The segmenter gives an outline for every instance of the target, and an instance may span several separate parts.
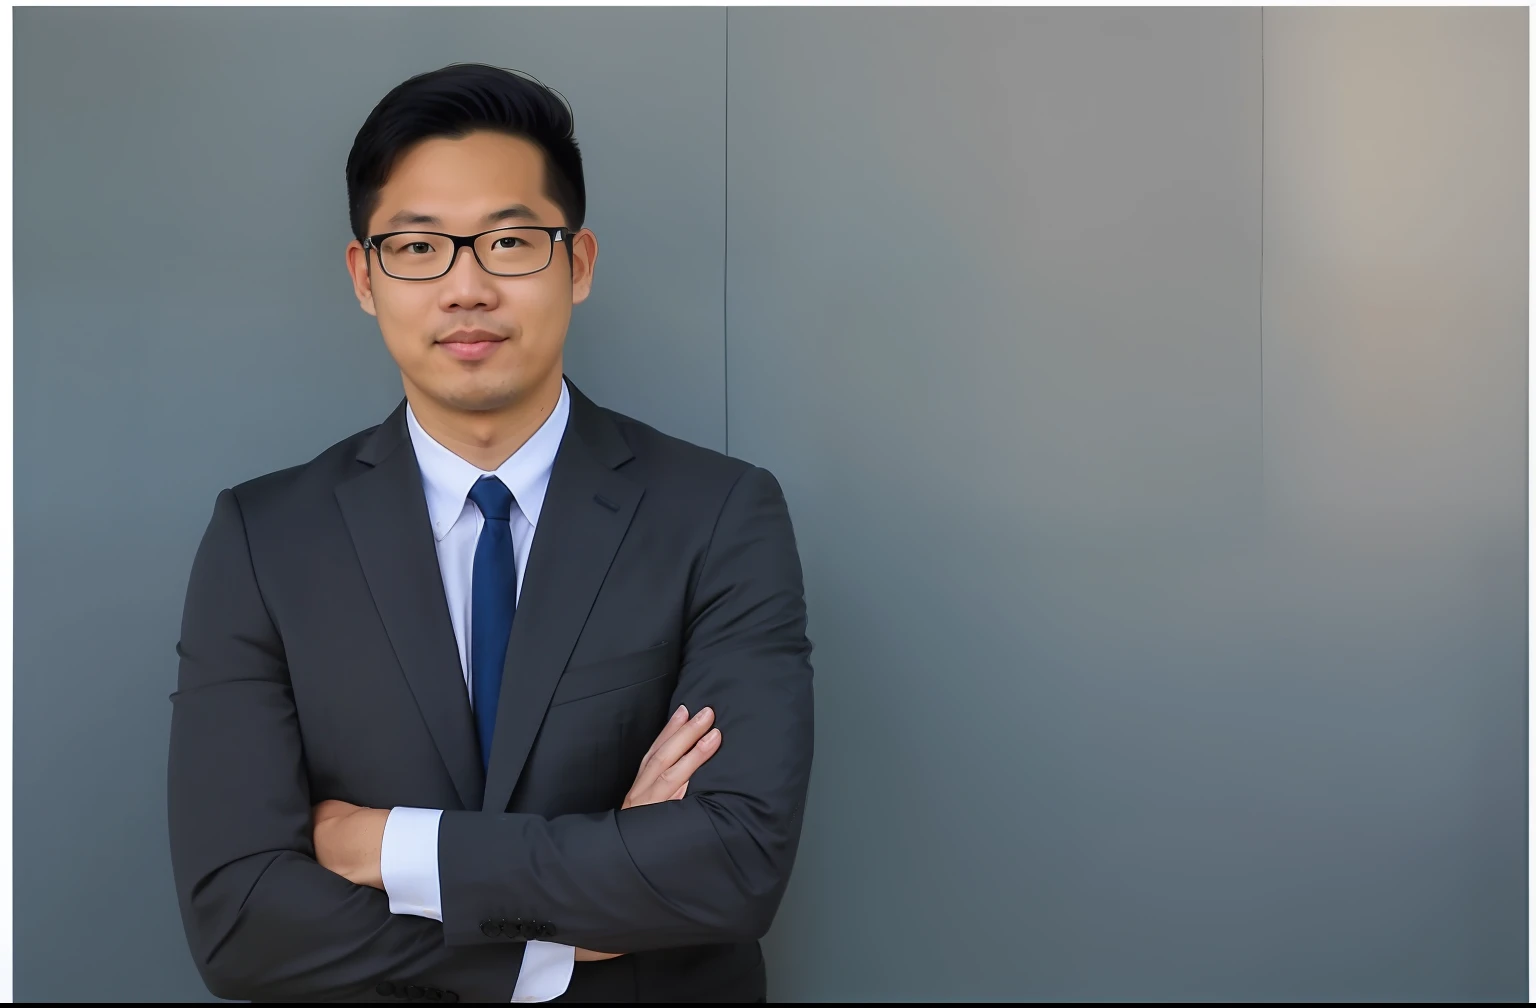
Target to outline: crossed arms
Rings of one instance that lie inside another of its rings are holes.
[[[725,742],[693,772],[684,797],[598,813],[545,817],[523,813],[445,811],[438,830],[443,922],[391,912],[384,892],[334,872],[316,859],[315,816],[284,648],[257,584],[238,500],[232,490],[221,493],[193,565],[182,628],[169,757],[169,815],[173,869],[185,927],[196,964],[211,992],[223,998],[328,1000],[367,997],[380,979],[426,975],[469,1000],[507,1000],[512,992],[520,947],[481,932],[482,921],[519,918],[557,922],[560,943],[613,953],[755,939],[767,931],[784,890],[797,846],[812,751],[812,700],[801,571],[783,493],[769,472],[746,469],[725,500],[693,590],[674,704],[713,708]]]

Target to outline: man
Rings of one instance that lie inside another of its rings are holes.
[[[598,242],[582,225],[586,194],[569,109],[542,85],[490,66],[456,65],[408,80],[384,97],[359,130],[346,167],[353,232],[346,259],[356,294],[400,369],[405,398],[389,417],[300,465],[221,491],[192,569],[181,634],[169,758],[169,817],[174,873],[190,948],[210,991],[226,999],[318,1001],[765,1001],[767,984],[757,940],[770,926],[795,858],[812,754],[812,688],[801,570],[783,494],[768,471],[679,440],[593,404],[563,374],[562,349],[573,305],[590,293]]]

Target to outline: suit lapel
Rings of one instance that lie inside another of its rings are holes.
[[[530,551],[508,647],[482,809],[504,811],[517,784],[555,688],[644,492],[641,486],[615,469],[633,456],[616,425],[566,379],[571,394],[570,413],[553,468]]]
[[[372,596],[419,709],[465,809],[478,809],[483,785],[483,774],[472,713],[441,579],[419,468],[407,429],[404,400],[364,443],[357,456],[362,472],[337,486],[336,494]]]

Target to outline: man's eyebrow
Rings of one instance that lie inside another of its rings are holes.
[[[525,220],[532,221],[537,219],[537,214],[527,206],[522,204],[516,204],[488,214],[484,218],[484,223],[491,224],[506,220]],[[427,225],[442,226],[442,220],[432,215],[421,214],[408,210],[402,210],[394,215],[385,222],[386,226],[407,225]]]

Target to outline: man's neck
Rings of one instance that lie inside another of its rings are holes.
[[[427,434],[450,451],[484,471],[494,471],[520,448],[547,420],[558,404],[562,388],[562,372],[556,369],[552,382],[513,403],[495,411],[469,411],[452,409],[430,398],[409,383],[405,385],[406,397],[418,423]]]

